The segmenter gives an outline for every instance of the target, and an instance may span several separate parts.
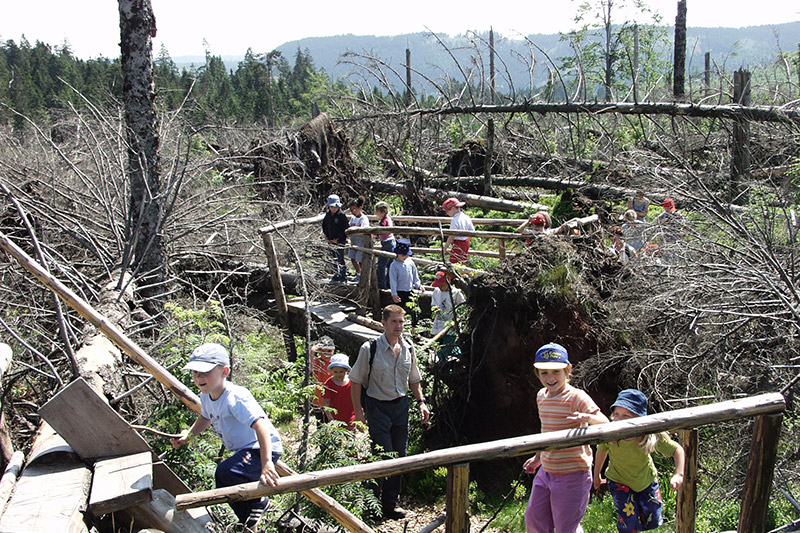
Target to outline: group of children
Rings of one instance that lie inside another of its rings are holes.
[[[633,532],[654,529],[662,524],[662,503],[657,473],[651,454],[655,451],[674,458],[675,470],[669,483],[673,491],[683,483],[684,450],[665,433],[660,433],[599,444],[593,467],[592,452],[588,445],[538,453],[524,463],[523,468],[527,473],[536,473],[524,518],[527,533],[573,533],[582,531],[580,524],[588,504],[591,486],[598,490],[606,482],[618,514],[617,529],[621,532]],[[227,350],[218,343],[207,343],[195,348],[183,369],[191,371],[193,380],[200,392],[201,413],[189,429],[170,441],[175,449],[184,446],[211,425],[232,455],[219,464],[215,473],[216,487],[223,487],[256,481],[264,485],[277,486],[279,476],[275,466],[282,452],[280,436],[262,408],[247,389],[229,382],[230,358]],[[567,350],[559,344],[548,343],[537,350],[534,361],[534,371],[542,386],[536,397],[542,432],[565,430],[610,422],[587,393],[569,384],[572,367]],[[328,366],[331,376],[324,383],[324,406],[327,419],[340,421],[354,430],[355,413],[350,392],[349,359],[346,354],[334,354]],[[611,406],[611,420],[620,421],[647,415],[647,397],[637,389],[625,389]],[[239,521],[248,528],[256,527],[269,501],[265,498],[230,503]],[[436,274],[439,288],[447,284],[445,272]],[[606,458],[608,462],[604,481],[602,476]]]
[[[642,254],[649,254],[657,256],[661,260],[669,262],[674,254],[673,246],[680,241],[684,219],[677,209],[675,199],[666,197],[662,203],[663,211],[655,218],[655,225],[647,221],[648,212],[651,202],[642,191],[637,191],[634,196],[628,202],[628,208],[621,218],[622,225],[614,226],[611,230],[611,238],[612,244],[608,250],[612,255],[619,257],[622,262],[627,264],[631,259]]]
[[[605,471],[606,483],[614,501],[618,517],[617,528],[620,532],[635,532],[654,529],[662,524],[662,502],[656,469],[651,454],[656,451],[674,458],[675,470],[669,483],[673,491],[683,483],[684,450],[665,433],[660,433],[599,444],[592,474],[592,451],[588,445],[538,453],[524,463],[523,468],[528,473],[536,472],[525,516],[526,532],[531,533],[573,533],[583,531],[580,525],[588,504],[591,488],[599,489],[603,483],[602,472],[607,457],[610,463]],[[610,422],[589,395],[568,383],[572,368],[566,348],[551,342],[538,349],[535,356],[534,371],[543,387],[537,394],[537,404],[542,432],[564,430]],[[647,415],[647,397],[637,389],[627,389],[620,392],[612,406],[611,419],[615,421],[630,419]]]
[[[370,227],[369,220],[363,210],[366,200],[361,196],[348,202],[348,206],[351,215],[349,219],[342,209],[341,198],[337,195],[330,195],[327,200],[325,215],[322,222],[323,233],[328,243],[333,267],[333,275],[331,282],[346,282],[345,246],[347,242],[346,230],[351,227]],[[383,252],[398,253],[397,245],[408,244],[409,250],[401,246],[401,251],[408,251],[405,256],[410,256],[410,241],[406,239],[397,239],[390,229],[394,225],[387,202],[381,201],[375,204],[375,213],[378,220],[378,226],[387,228],[386,233],[377,234]],[[460,209],[466,204],[451,196],[442,203],[442,208],[451,219],[450,230],[474,231],[474,226],[468,214]],[[449,263],[466,263],[468,256],[470,237],[465,236],[449,235],[444,245],[445,252],[449,252]],[[351,248],[347,251],[347,257],[351,259],[356,274],[353,281],[357,283],[360,278],[363,252],[352,247],[363,247],[370,235],[353,235],[350,239]],[[390,273],[391,265],[391,257],[380,256],[377,263],[377,274],[379,289],[391,289]],[[411,290],[405,286],[399,290]]]

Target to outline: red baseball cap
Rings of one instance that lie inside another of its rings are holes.
[[[546,218],[544,214],[540,213],[535,213],[537,214],[532,215],[530,219],[531,224],[546,224]]]
[[[441,287],[446,281],[450,281],[447,275],[444,271],[437,271],[434,279],[431,284],[432,287]]]
[[[443,202],[442,207],[445,211],[449,210],[455,207],[460,207],[465,205],[465,202],[460,201],[454,197],[450,197]]]

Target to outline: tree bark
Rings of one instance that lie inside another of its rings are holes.
[[[128,244],[123,262],[123,270],[130,267],[137,277],[140,295],[147,300],[145,307],[152,311],[159,308],[158,296],[163,294],[163,283],[165,276],[165,250],[161,232],[163,216],[160,191],[159,144],[152,60],[152,38],[156,35],[155,19],[150,0],[119,0],[121,61],[123,76],[123,94],[128,143],[128,171],[130,182],[130,198],[126,232]]]
[[[680,0],[677,5],[678,12],[676,17],[674,38],[673,93],[675,99],[682,100],[685,95],[685,71],[686,49],[686,19],[687,9],[686,0]]]

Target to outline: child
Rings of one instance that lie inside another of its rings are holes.
[[[636,191],[633,198],[628,199],[627,209],[634,211],[638,219],[638,220],[645,221],[651,201],[646,197],[642,191]]]
[[[412,333],[415,332],[418,319],[417,314],[410,303],[413,290],[421,288],[421,284],[417,268],[411,258],[412,252],[408,243],[403,241],[398,241],[394,249],[396,257],[390,266],[389,273],[390,288],[393,302],[401,304],[411,316],[412,322]]]
[[[475,231],[471,218],[465,213],[461,211],[461,207],[466,204],[454,197],[450,197],[443,202],[442,206],[448,216],[452,217],[450,225],[450,229],[455,230]],[[443,248],[446,251],[450,250],[449,263],[466,263],[468,258],[469,244],[471,237],[449,235]]]
[[[330,195],[327,200],[327,211],[322,222],[322,228],[325,236],[330,247],[330,256],[333,262],[334,270],[334,274],[330,281],[333,283],[346,283],[346,267],[344,255],[344,246],[347,240],[345,231],[349,223],[347,217],[341,210],[341,203],[340,198],[336,195]]]
[[[606,473],[608,487],[614,501],[618,516],[617,526],[618,532],[631,532],[655,529],[662,524],[662,503],[656,469],[650,454],[655,450],[665,455],[674,456],[675,470],[669,485],[675,490],[683,483],[684,452],[680,445],[672,440],[666,433],[658,433],[613,442],[598,444],[594,471],[594,486],[597,490],[602,484],[601,471],[607,456],[610,460]],[[647,415],[647,399],[643,393],[635,389],[627,389],[620,392],[612,408],[612,420],[618,421]]]
[[[434,312],[434,316],[431,333],[435,336],[445,329],[447,323],[453,321],[453,307],[464,303],[466,299],[462,291],[456,288],[451,289],[450,282],[450,275],[442,271],[438,271],[431,285],[434,289],[431,300],[431,306]],[[450,355],[459,348],[455,347],[456,336],[449,333],[442,336],[439,341],[440,349],[438,353],[439,362],[443,362]]]
[[[328,421],[338,420],[346,423],[349,429],[354,430],[355,414],[351,396],[351,384],[348,373],[351,369],[347,355],[340,353],[333,355],[327,369],[333,374],[323,383],[324,389],[323,400],[325,408],[325,416]]]
[[[212,425],[226,447],[234,454],[218,465],[215,474],[216,488],[231,486],[259,480],[264,485],[276,486],[279,478],[275,465],[283,451],[279,434],[261,407],[247,389],[227,381],[230,370],[229,352],[220,344],[208,343],[195,348],[183,369],[191,371],[194,382],[200,391],[201,413],[191,427],[183,432],[182,437],[171,439],[172,447],[178,449]],[[229,503],[239,521],[247,527],[255,527],[268,503],[268,498]]]
[[[625,242],[623,229],[619,226],[614,226],[611,231],[610,238],[612,244],[608,249],[609,253],[619,258],[620,261],[624,264],[628,264],[630,260],[636,256],[636,250],[629,244]]]
[[[646,223],[642,220],[638,219],[635,210],[629,209],[624,214],[622,218],[624,222],[621,227],[624,233],[625,241],[633,247],[637,252],[645,246],[645,233]]]
[[[581,531],[580,523],[588,504],[592,480],[592,452],[588,445],[559,450],[540,452],[526,461],[523,467],[526,473],[534,473],[538,467],[542,466],[534,479],[525,519],[527,533],[553,533],[554,529],[559,533],[573,533]],[[536,394],[542,432],[562,430],[582,427],[584,423],[592,425],[609,422],[594,401],[583,391],[567,384],[572,367],[566,349],[557,343],[549,343],[538,349],[535,356],[534,371],[544,387]]]
[[[369,221],[367,216],[363,214],[362,210],[365,200],[363,196],[359,196],[357,199],[351,200],[347,203],[353,216],[349,222],[349,227],[369,227]],[[361,263],[363,260],[363,252],[351,248],[348,252],[348,257],[350,258],[356,273],[355,277],[353,281],[358,283],[360,279],[361,269]],[[355,235],[350,238],[351,245],[364,247],[366,239],[372,238],[367,235]]]
[[[390,257],[379,256],[377,263],[377,271],[378,285],[380,289],[389,289],[389,282],[388,273],[392,260]],[[391,227],[394,225],[389,213],[389,206],[385,201],[380,201],[375,206],[376,215],[379,217],[378,225],[382,227]],[[384,234],[378,234],[379,239],[382,251],[389,252],[393,252],[396,243],[393,233],[389,232]]]

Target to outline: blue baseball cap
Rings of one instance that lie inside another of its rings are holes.
[[[218,343],[207,343],[201,345],[194,349],[187,364],[183,368],[183,370],[192,370],[200,372],[208,372],[217,366],[230,367],[230,358],[227,349]]]
[[[640,391],[636,389],[625,389],[619,393],[616,401],[612,404],[611,409],[617,406],[624,408],[638,416],[647,416],[647,407],[648,401],[646,396]]]
[[[570,364],[567,351],[564,347],[556,343],[548,343],[537,350],[535,357],[534,367],[538,369],[562,369],[568,367]]]

